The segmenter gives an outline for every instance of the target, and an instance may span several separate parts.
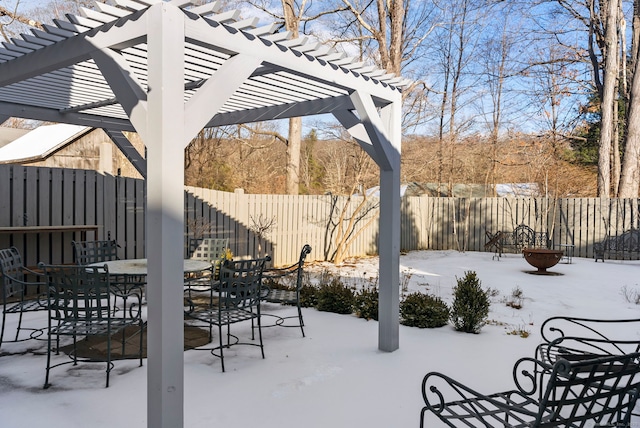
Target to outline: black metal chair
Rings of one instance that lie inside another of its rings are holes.
[[[49,291],[48,308],[49,312],[46,374],[44,388],[50,387],[49,378],[51,369],[65,364],[83,362],[106,362],[106,387],[109,387],[109,374],[113,367],[112,358],[112,337],[116,332],[123,331],[122,355],[125,356],[124,341],[124,329],[131,326],[139,336],[139,349],[138,354],[141,367],[143,354],[143,324],[139,302],[132,304],[127,308],[121,308],[115,315],[112,304],[113,293],[108,267],[95,267],[72,265],[51,265],[39,264],[46,277]],[[106,351],[103,359],[93,356],[83,358],[78,355],[78,340],[81,336],[87,339],[93,336],[98,336],[106,341]],[[70,360],[51,364],[51,356],[53,349],[53,339],[55,338],[56,355],[60,352],[60,336],[73,337],[73,346],[69,356]]]
[[[0,250],[0,266],[2,290],[1,300],[2,306],[2,325],[0,329],[0,344],[8,342],[17,342],[32,339],[34,334],[41,329],[27,328],[22,327],[23,314],[27,312],[43,311],[47,310],[46,297],[46,285],[41,273],[29,269],[24,266],[19,252],[16,246]],[[7,315],[19,315],[15,338],[11,340],[5,340],[4,335]],[[20,337],[21,330],[31,330],[29,337]],[[29,277],[36,279],[38,281],[28,281]]]
[[[86,265],[99,262],[117,260],[117,251],[118,245],[115,240],[98,240],[94,241],[72,241],[75,262],[79,265]]]
[[[265,302],[296,306],[297,308],[297,315],[282,317],[277,317],[276,325],[286,327],[300,327],[303,337],[305,337],[303,317],[300,302],[300,290],[303,285],[304,263],[307,256],[311,251],[310,245],[305,244],[301,250],[298,262],[287,267],[279,268],[266,269],[263,274],[263,299]],[[298,319],[298,324],[286,324],[286,319]],[[286,281],[295,281],[295,284],[288,285]]]
[[[260,305],[261,299],[262,275],[266,262],[270,261],[270,257],[263,258],[233,261],[225,260],[220,269],[220,283],[215,287],[210,287],[211,299],[212,304],[206,307],[192,305],[186,313],[187,316],[195,321],[218,327],[219,345],[215,347],[201,347],[195,349],[207,350],[221,359],[222,372],[225,372],[224,357],[224,349],[234,345],[246,345],[259,346],[264,359],[264,351],[262,338]],[[257,324],[259,343],[249,342],[240,342],[238,337],[230,333],[230,325],[249,320],[252,324],[252,340],[254,340],[253,333],[254,322]],[[223,338],[223,329],[226,325],[227,330],[226,335],[226,344]]]
[[[229,242],[229,238],[199,238],[197,239],[191,239],[189,245],[189,259],[211,262],[211,268],[207,270],[185,276],[185,287],[188,294],[188,298],[192,299],[192,292],[207,292],[212,283],[219,280],[219,272],[221,264],[225,260],[228,249]]]

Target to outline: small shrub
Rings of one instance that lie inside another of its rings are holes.
[[[523,326],[518,326],[516,327],[512,327],[509,329],[507,329],[507,334],[509,335],[513,335],[518,336],[522,338],[527,338],[530,336],[531,332]]]
[[[490,297],[495,297],[499,296],[500,292],[499,290],[490,287],[486,289],[486,294]]]
[[[407,295],[400,303],[400,308],[401,324],[408,326],[423,328],[429,328],[442,327],[448,323],[449,315],[449,309],[445,302],[439,298],[434,296],[418,292],[414,292]]]
[[[378,321],[378,311],[379,293],[377,288],[363,288],[355,294],[355,302],[354,306],[356,315],[361,318],[368,320],[372,319]]]
[[[623,297],[628,303],[632,303],[637,305],[640,304],[640,292],[636,289],[632,289],[625,285],[621,288],[621,293]]]
[[[403,293],[408,291],[408,287],[412,276],[413,275],[411,271],[407,270],[403,270],[400,274],[400,284],[401,290]]]
[[[300,306],[308,308],[309,307],[317,307],[317,294],[320,287],[310,284],[304,284],[300,289]]]
[[[269,289],[291,290],[295,290],[295,287],[290,286],[292,285],[287,284],[283,281],[270,278],[264,278],[262,282],[262,285],[271,288]]]
[[[320,286],[316,293],[317,301],[316,308],[320,311],[332,312],[342,314],[348,314],[352,313],[355,299],[354,293],[352,289],[347,287],[337,278],[333,278],[329,284]]]
[[[511,295],[505,299],[505,305],[516,309],[521,309],[523,305],[524,295],[522,289],[517,285],[512,291]]]
[[[472,271],[467,271],[462,279],[457,278],[457,285],[454,289],[454,299],[451,310],[451,319],[456,330],[471,333],[479,333],[481,329],[486,323],[488,316],[490,304],[489,296],[481,287],[481,282],[477,277],[476,273]]]

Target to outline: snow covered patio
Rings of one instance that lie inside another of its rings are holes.
[[[607,318],[639,318],[640,307],[626,298],[640,292],[640,261],[609,261],[595,264],[592,259],[574,258],[572,264],[559,264],[551,269],[564,275],[544,277],[523,273],[531,268],[520,255],[512,254],[493,262],[491,253],[460,253],[452,251],[419,251],[400,256],[402,277],[411,275],[407,291],[419,290],[440,296],[449,303],[456,278],[471,270],[476,272],[484,287],[499,292],[492,299],[490,323],[477,335],[456,332],[451,325],[435,329],[420,329],[400,326],[400,349],[388,354],[376,349],[377,322],[308,309],[304,313],[307,337],[302,338],[298,329],[265,328],[265,360],[254,349],[232,348],[226,359],[227,373],[221,373],[218,359],[205,352],[185,351],[185,426],[196,428],[229,425],[237,427],[328,427],[365,426],[375,428],[418,426],[422,402],[420,384],[427,371],[442,371],[485,393],[512,387],[511,368],[518,357],[531,356],[540,340],[539,327],[549,316],[562,315]],[[93,427],[143,427],[147,424],[146,405],[147,366],[140,369],[135,361],[116,361],[110,388],[104,388],[104,364],[82,364],[76,367],[66,366],[52,371],[52,388],[43,391],[46,342],[29,341],[19,344],[4,344],[0,364],[0,413],[2,426]],[[338,270],[346,283],[377,276],[378,259],[372,258],[348,262]],[[514,309],[504,304],[517,286],[524,296],[522,309]],[[38,313],[27,322],[42,326],[44,313]],[[269,311],[284,313],[295,309],[269,305]],[[528,339],[508,333],[518,330],[530,331]],[[640,337],[640,331],[623,332],[630,338]],[[332,266],[325,264],[312,266],[317,271]],[[499,375],[488,377],[489,368]]]

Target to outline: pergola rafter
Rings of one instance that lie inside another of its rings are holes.
[[[408,81],[367,64],[357,62],[332,48],[303,37],[292,40],[290,32],[277,32],[278,25],[259,26],[256,19],[241,19],[239,11],[221,12],[217,2],[196,6],[185,0],[113,0],[113,5],[98,2],[95,9],[83,9],[82,16],[67,15],[67,20],[57,20],[0,47],[0,122],[12,117],[67,123],[103,128],[147,180],[147,195],[148,321],[148,427],[180,427],[183,423],[183,369],[182,290],[174,285],[182,283],[181,261],[183,233],[184,148],[202,128],[331,113],[379,165],[381,178],[380,227],[379,241],[380,271],[379,349],[391,352],[399,347],[398,332],[400,215],[400,153],[401,91]],[[147,147],[146,159],[137,152],[121,132],[136,131]]]

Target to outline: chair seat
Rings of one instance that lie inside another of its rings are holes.
[[[52,326],[50,334],[69,335],[77,335],[82,336],[107,334],[109,332],[109,328],[107,320],[102,321],[80,322],[62,321],[56,325]],[[111,332],[115,332],[112,322]]]
[[[51,331],[52,334],[85,336],[94,335],[99,335],[108,334],[109,330],[109,326],[107,320],[98,322],[94,321],[88,322],[76,322],[64,321],[54,326],[52,326]],[[111,323],[110,330],[112,334],[128,326],[139,326],[141,322],[137,320],[112,318]]]
[[[192,318],[215,325],[226,325],[258,318],[258,314],[249,310],[239,309],[235,309],[224,311],[219,314],[217,308],[212,308],[189,313],[188,315]]]
[[[264,297],[264,301],[271,303],[290,304],[296,304],[297,300],[297,295],[296,291],[291,290],[275,289],[271,289],[268,294]]]

